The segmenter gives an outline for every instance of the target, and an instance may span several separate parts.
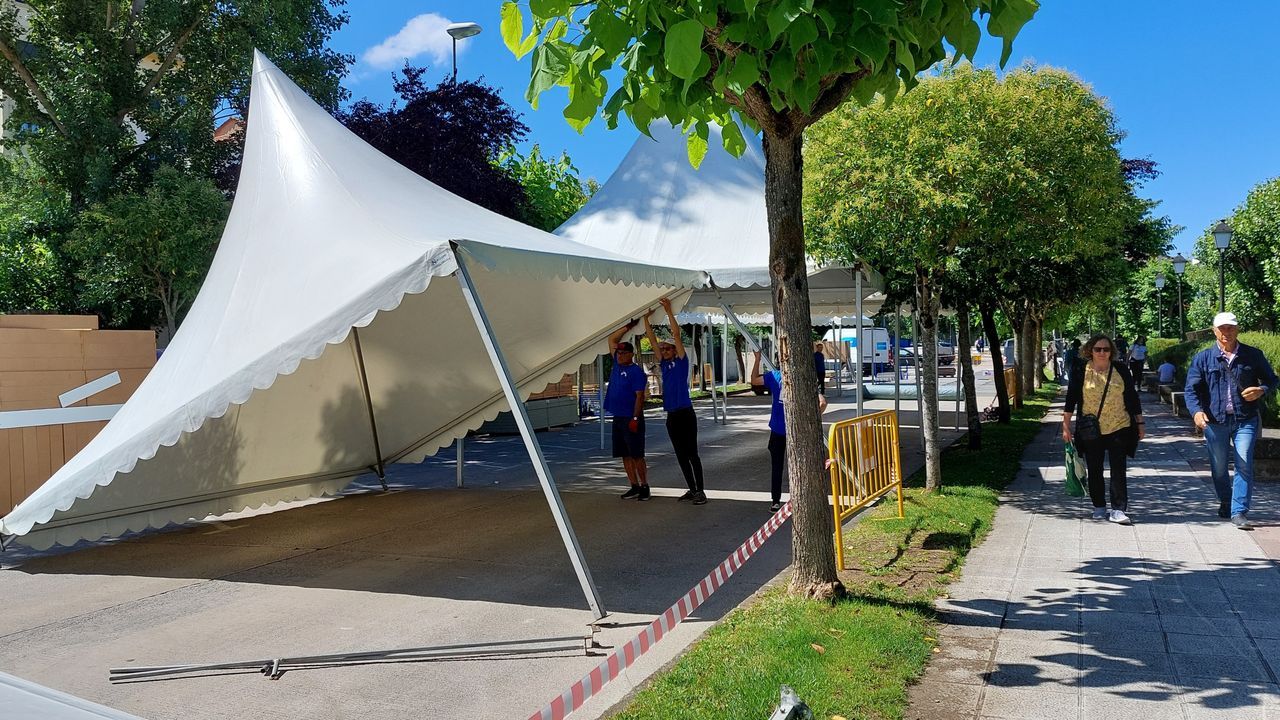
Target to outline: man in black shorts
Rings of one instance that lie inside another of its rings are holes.
[[[630,487],[621,497],[625,499],[634,498],[642,501],[650,499],[650,490],[647,480],[647,466],[645,460],[645,431],[643,409],[647,386],[647,377],[642,367],[634,361],[634,346],[629,342],[622,341],[622,337],[638,323],[634,320],[609,335],[609,348],[614,360],[604,402],[604,410],[612,415],[613,457],[621,457]]]

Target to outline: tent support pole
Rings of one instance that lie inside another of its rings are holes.
[[[455,252],[458,269],[457,274],[464,297],[470,310],[522,437],[586,599],[596,619],[606,617],[602,601],[592,577],[583,552],[572,527],[544,456],[535,435],[524,404],[521,400],[486,313],[476,292],[464,259]]]
[[[383,490],[387,492],[388,488],[385,478],[385,467],[383,462],[373,406],[369,389],[358,328],[352,327],[352,334],[362,389],[366,403],[369,419],[376,459],[375,470]]]
[[[728,363],[729,353],[728,349],[729,341],[729,317],[725,315],[723,325],[722,364],[722,390],[721,394],[722,402],[722,415],[727,426],[727,400],[728,378]]]
[[[460,489],[464,487],[464,451],[465,436],[456,439],[456,487]]]
[[[605,381],[603,376],[604,360],[604,354],[599,354],[596,361],[597,397],[598,405],[597,416],[599,429],[600,449],[604,450],[606,446],[605,431],[604,410],[603,406],[605,390]]]
[[[762,363],[768,371],[772,371],[777,369],[771,359],[764,353],[761,345],[727,304],[722,301],[720,305],[726,316],[731,320],[738,331],[750,346],[753,352],[757,352],[761,354]]]
[[[864,340],[865,334],[863,308],[862,268],[860,264],[855,270],[855,288],[856,322],[857,326],[856,335],[858,339],[857,346],[857,356],[855,364],[856,392],[856,403],[858,416],[861,417],[864,413],[863,372],[863,360],[865,349]],[[871,359],[874,367],[874,332],[872,332],[873,342]]]

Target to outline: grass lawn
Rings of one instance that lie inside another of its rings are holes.
[[[922,672],[935,644],[935,623],[932,602],[957,575],[966,553],[990,530],[1000,490],[1016,476],[1023,448],[1033,439],[1057,387],[1049,384],[1017,412],[1009,425],[983,424],[983,450],[969,451],[962,441],[942,455],[943,491],[931,494],[923,492],[923,470],[908,479],[904,519],[896,518],[896,502],[881,503],[845,534],[847,569],[840,573],[850,595],[834,605],[788,597],[781,587],[768,588],[751,604],[735,611],[710,631],[669,670],[656,676],[616,718],[627,720],[661,720],[720,718],[765,720],[777,704],[780,684],[790,684],[819,718],[901,718],[905,709],[908,684]]]

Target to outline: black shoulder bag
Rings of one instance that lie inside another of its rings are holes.
[[[1099,418],[1105,404],[1105,399],[1110,385],[1110,381],[1114,372],[1114,366],[1110,366],[1107,377],[1097,415],[1082,414],[1077,418],[1074,439],[1078,442],[1090,443],[1099,440],[1102,434]]]

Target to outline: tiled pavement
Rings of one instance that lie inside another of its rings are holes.
[[[1150,434],[1130,466],[1130,528],[1089,519],[1089,501],[1064,495],[1059,405],[1050,412],[1040,435],[1024,454],[1021,474],[1003,495],[992,533],[969,556],[960,579],[938,605],[943,621],[936,652],[921,682],[911,689],[910,720],[993,718],[1069,720],[1280,719],[1280,570],[1273,558],[1280,557],[1280,488],[1259,484],[1254,497],[1255,532],[1243,532],[1218,518],[1201,442],[1192,436],[1188,420],[1174,417],[1151,396],[1143,396]]]

